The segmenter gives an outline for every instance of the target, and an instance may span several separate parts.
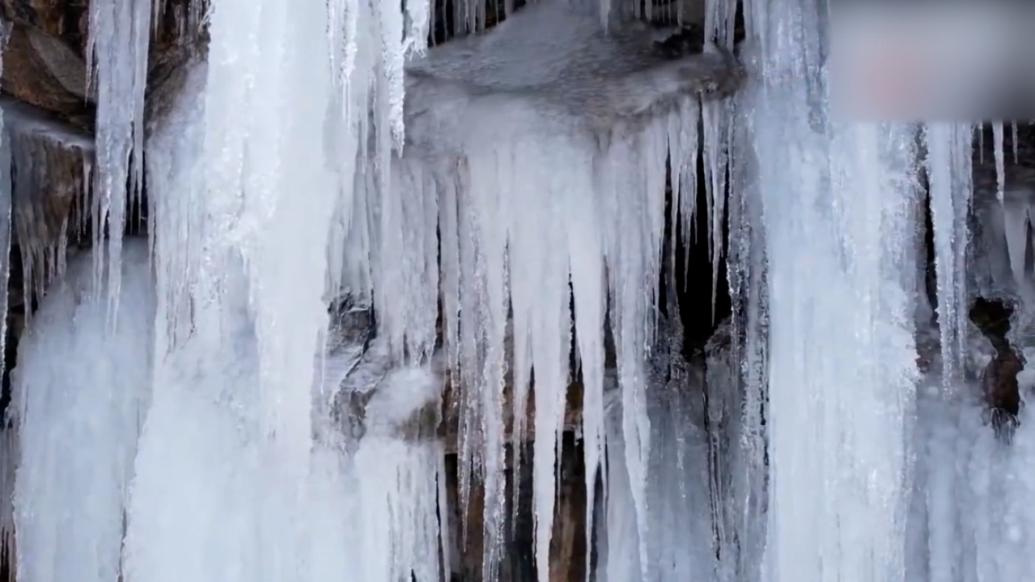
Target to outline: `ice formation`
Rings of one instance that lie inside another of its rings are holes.
[[[365,36],[342,49],[357,61],[345,69],[332,69],[329,16],[324,5],[290,6],[281,2],[225,1],[212,3],[208,64],[192,72],[177,108],[149,143],[149,182],[153,208],[155,260],[159,292],[154,403],[143,431],[128,519],[126,569],[131,579],[263,580],[342,579],[363,571],[372,579],[407,579],[411,570],[425,578],[431,551],[407,539],[365,541],[379,546],[338,559],[339,548],[355,545],[349,512],[374,512],[365,520],[372,529],[395,514],[394,533],[409,519],[422,520],[424,530],[407,523],[412,536],[438,526],[432,508],[439,489],[426,460],[435,450],[409,453],[403,445],[384,445],[399,466],[384,465],[363,484],[358,499],[346,497],[350,465],[369,466],[361,451],[352,461],[335,456],[336,440],[314,439],[331,420],[323,403],[332,396],[317,375],[328,324],[327,303],[337,288],[328,254],[340,190],[353,187],[350,159],[329,157],[322,137],[335,119],[343,130],[335,145],[348,157],[365,147],[368,125],[364,114],[371,83],[378,83],[378,122],[369,131],[388,135],[400,131],[397,83],[381,94],[381,81],[392,83],[409,44],[402,37],[403,14],[398,4],[346,4],[344,18],[358,18]],[[430,480],[431,505],[416,493],[420,480]],[[362,498],[399,490],[397,499]],[[191,438],[175,439],[169,435],[186,430]],[[175,467],[176,485],[168,479],[169,467]],[[326,515],[326,505],[340,510]]]
[[[66,223],[55,237],[22,235],[27,296],[44,298],[19,351],[15,430],[0,433],[0,452],[19,450],[17,479],[0,467],[0,495],[14,489],[14,523],[0,510],[0,531],[17,528],[19,581],[89,578],[130,582],[340,580],[401,582],[447,580],[466,556],[452,555],[454,530],[481,537],[481,580],[499,581],[519,508],[521,465],[531,463],[535,579],[549,581],[569,387],[580,385],[587,577],[610,582],[960,580],[1019,578],[1032,567],[1023,551],[1035,518],[1023,503],[1034,487],[1023,471],[1034,438],[1025,413],[1011,449],[997,441],[966,394],[973,372],[968,283],[1030,301],[1034,290],[1025,264],[1034,199],[1007,168],[1002,122],[994,128],[997,207],[979,207],[987,265],[969,265],[974,127],[966,123],[854,123],[833,118],[827,98],[828,15],[822,0],[740,2],[747,39],[737,47],[738,1],[705,2],[705,52],[676,59],[657,55],[648,26],[621,17],[682,21],[687,5],[538,2],[522,8],[495,3],[211,1],[207,62],[192,62],[174,103],[142,142],[149,32],[162,2],[94,0],[90,13],[90,54],[99,102],[95,162],[81,138],[61,138],[92,174],[93,272],[83,257],[64,273]],[[712,311],[725,275],[733,314],[700,353],[688,358],[672,296],[677,260],[698,235],[708,246]],[[44,189],[37,141],[48,128],[26,121],[11,117],[3,144],[19,179],[0,164],[0,204],[31,215],[33,191]],[[931,213],[941,369],[921,370],[917,337],[926,332],[924,223]],[[456,413],[460,520],[480,513],[479,532],[450,522],[441,414]],[[122,242],[123,226],[147,175],[149,253]],[[454,10],[452,41],[426,49],[435,10]],[[706,214],[707,232],[694,233],[696,212]],[[0,221],[0,248],[9,239],[10,219]],[[744,87],[734,53],[748,64]]]
[[[29,332],[22,339],[13,380],[14,388],[13,412],[18,423],[21,460],[14,485],[15,523],[17,534],[17,581],[72,579],[98,582],[115,580],[120,574],[124,520],[129,484],[132,478],[138,431],[150,399],[152,326],[154,305],[152,284],[145,245],[126,246],[122,303],[125,315],[113,329],[107,323],[107,303],[93,292],[91,257],[81,255],[71,264],[65,279],[51,288]]]
[[[87,213],[75,211],[85,207],[89,187],[94,145],[86,135],[73,131],[50,119],[41,111],[11,99],[1,99],[5,121],[5,141],[9,143],[11,169],[18,178],[11,183],[15,237],[18,242],[22,271],[22,293],[24,297],[40,297],[51,281],[60,277],[64,271],[69,237],[87,232]],[[52,206],[64,206],[66,213],[57,212]],[[38,192],[51,192],[52,198],[40,196]]]
[[[95,255],[97,288],[106,272],[106,285],[113,314],[117,311],[121,277],[122,239],[129,209],[139,205],[144,176],[143,123],[153,0],[94,0],[89,3],[89,32],[86,50],[89,84],[95,88],[97,107],[96,132],[96,169],[92,201],[91,226],[95,248],[108,236],[105,253]]]
[[[592,503],[598,467],[602,466],[604,436],[603,399],[605,317],[609,318],[617,355],[617,375],[622,397],[623,465],[628,471],[639,543],[637,561],[648,575],[647,475],[651,433],[646,396],[648,346],[654,342],[665,216],[666,178],[672,183],[674,218],[690,218],[696,198],[699,102],[696,94],[717,91],[730,73],[730,61],[719,52],[667,63],[652,54],[645,35],[634,28],[604,33],[591,13],[559,2],[542,2],[512,16],[489,35],[454,41],[412,65],[408,154],[393,167],[392,189],[376,192],[381,199],[380,242],[371,250],[374,287],[394,294],[379,301],[379,317],[391,341],[408,347],[426,326],[392,324],[398,313],[434,312],[436,277],[426,275],[438,249],[417,235],[409,246],[399,247],[399,236],[435,224],[436,206],[441,230],[445,348],[463,386],[462,487],[467,495],[471,467],[485,475],[485,579],[492,579],[500,556],[505,507],[503,480],[505,373],[513,374],[514,442],[523,441],[525,409],[534,392],[533,476],[539,580],[546,579],[556,491],[555,464],[569,381],[581,374],[586,397],[583,408],[587,493]],[[512,360],[506,352],[508,305],[512,315]],[[568,369],[573,328],[578,369]],[[407,272],[421,279],[388,286]],[[405,248],[402,264],[417,267],[399,271],[399,249]]]
[[[946,390],[951,391],[962,381],[959,365],[962,361],[967,329],[965,264],[968,239],[967,219],[972,189],[971,159],[973,148],[973,128],[968,124],[930,123],[925,129],[927,152],[926,165],[930,187],[930,206],[934,231],[935,260],[937,279],[937,309],[942,351],[942,366],[943,382]],[[997,159],[1002,155],[997,144]]]
[[[919,215],[919,190],[915,180],[914,127],[898,124],[843,123],[831,117],[826,96],[825,15],[817,2],[791,0],[748,5],[749,34],[758,48],[757,69],[752,76],[759,84],[740,95],[751,131],[746,155],[757,168],[757,183],[763,207],[768,313],[768,401],[767,420],[769,484],[764,579],[776,581],[867,580],[904,580],[904,538],[910,451],[907,447],[917,375],[912,320],[917,283],[912,229]],[[939,229],[946,219],[938,216]]]

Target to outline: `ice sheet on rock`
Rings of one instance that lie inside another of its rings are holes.
[[[605,418],[607,459],[601,520],[597,525],[598,548],[596,579],[609,582],[632,579],[653,582],[674,582],[684,580],[712,580],[718,577],[713,516],[710,510],[709,445],[704,429],[703,366],[688,364],[675,352],[662,348],[663,354],[652,361],[648,410],[651,418],[652,446],[647,471],[649,478],[647,493],[649,497],[647,539],[641,542],[639,508],[634,498],[626,459],[621,398],[610,398]],[[641,563],[641,545],[647,548],[646,564]],[[678,335],[667,336],[678,344]],[[612,387],[617,378],[611,377],[608,382]]]
[[[357,529],[363,532],[360,565],[354,572],[363,580],[410,581],[432,581],[444,579],[449,568],[447,547],[439,542],[449,527],[438,518],[446,515],[445,500],[440,495],[444,471],[445,454],[441,442],[436,438],[441,382],[429,369],[410,368],[393,371],[383,381],[366,409],[368,432],[360,442],[354,461],[354,481],[358,497],[356,521]],[[410,434],[410,439],[399,435],[402,430]],[[414,430],[413,423],[423,424]],[[412,438],[422,432],[423,438]]]
[[[736,154],[730,162],[729,247],[727,270],[731,301],[731,315],[727,326],[722,324],[706,345],[707,383],[709,405],[723,411],[722,421],[708,424],[712,446],[719,454],[719,469],[715,478],[718,486],[725,487],[721,516],[726,540],[720,536],[720,580],[760,580],[763,566],[762,559],[766,541],[765,513],[768,502],[767,484],[769,467],[767,446],[768,334],[767,255],[761,185],[758,180],[758,164],[751,146],[753,137],[750,125],[736,121],[732,145]],[[735,108],[750,108],[758,99],[759,85],[750,83],[736,98]],[[757,47],[742,47],[742,54],[749,54],[749,63],[757,59]],[[736,541],[731,549],[727,541]]]
[[[14,496],[18,559],[17,578],[28,582],[67,579],[102,582],[116,579],[121,571],[124,513],[137,445],[138,429],[150,399],[152,329],[154,297],[145,244],[126,245],[122,293],[123,315],[114,328],[108,325],[107,303],[93,293],[90,256],[78,256],[63,280],[55,284],[43,302],[34,324],[22,339],[14,379],[16,417],[20,426],[20,460]]]
[[[948,581],[1006,580],[1025,576],[1035,565],[1030,549],[1035,529],[1035,513],[1027,501],[1035,490],[1035,482],[1027,469],[1035,454],[1035,435],[1029,408],[1022,411],[1019,427],[1009,444],[997,438],[993,429],[984,421],[980,403],[968,399],[947,403],[938,398],[923,398],[920,402],[917,438],[922,445],[917,470],[917,484],[910,525],[916,540],[910,552],[911,568],[917,579]],[[1031,385],[1021,387],[1028,394]]]
[[[704,425],[708,432],[710,492],[716,556],[715,579],[724,582],[743,580],[759,580],[765,537],[766,472],[764,443],[760,434],[763,429],[758,394],[759,387],[753,380],[750,371],[742,371],[735,354],[749,353],[750,347],[735,344],[730,321],[720,326],[706,346],[705,393],[701,397],[706,404]]]

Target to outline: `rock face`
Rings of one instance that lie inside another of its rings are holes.
[[[0,17],[11,26],[9,40],[3,55],[3,90],[20,100],[46,110],[82,129],[92,129],[94,109],[93,97],[87,89],[86,55],[88,32],[88,0],[0,0]],[[149,86],[159,86],[195,52],[205,48],[205,33],[201,23],[207,3],[187,0],[162,0],[157,3],[156,25],[150,53]]]
[[[1019,389],[1018,376],[1025,366],[1025,359],[1007,338],[1010,328],[1010,319],[1015,309],[1004,301],[990,300],[979,297],[974,303],[970,312],[970,318],[990,342],[996,353],[986,366],[981,375],[981,384],[984,398],[990,420],[998,434],[1007,438],[1016,425],[1022,401]]]
[[[5,20],[36,29],[55,39],[59,39],[72,47],[81,55],[85,49],[88,26],[88,0],[1,0],[0,5],[0,14]]]
[[[89,126],[92,113],[86,92],[85,64],[80,55],[55,37],[47,35],[38,29],[15,23],[11,29],[7,47],[3,56],[3,90],[20,100],[59,115],[83,128]]]

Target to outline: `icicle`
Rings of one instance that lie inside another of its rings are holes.
[[[702,104],[703,148],[705,162],[705,174],[710,232],[709,245],[712,270],[712,302],[711,311],[714,318],[720,267],[724,251],[724,238],[725,212],[727,192],[727,170],[729,162],[729,142],[727,128],[730,118],[729,104],[724,101],[707,101]]]
[[[90,3],[87,61],[88,82],[96,91],[97,110],[96,131],[96,169],[93,190],[93,244],[99,249],[107,230],[106,253],[95,253],[95,279],[99,289],[106,269],[110,310],[113,317],[117,314],[121,269],[122,241],[128,206],[138,203],[143,181],[143,118],[151,24],[152,0],[100,0]]]
[[[997,196],[1000,204],[1004,204],[1005,176],[1004,130],[1003,122],[996,122],[992,124],[993,128],[994,142],[994,153],[996,170]]]
[[[1011,124],[1012,134],[1012,140],[1011,138],[1014,163],[1015,165],[1019,163],[1019,159],[1018,154],[1019,150],[1019,146],[1018,123],[1014,120]]]
[[[959,379],[968,322],[965,305],[966,300],[964,268],[968,241],[967,218],[969,211],[972,186],[971,169],[972,127],[937,123],[928,125],[925,132],[928,152],[926,161],[930,185],[930,200],[935,242],[935,256],[938,296],[938,318],[941,337],[943,383],[947,392],[953,392]]]

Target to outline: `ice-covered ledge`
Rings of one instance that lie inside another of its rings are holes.
[[[34,289],[38,292],[43,289],[48,279],[62,270],[68,235],[82,230],[84,217],[76,213],[76,208],[82,206],[88,191],[88,174],[94,151],[93,141],[90,136],[46,111],[13,99],[1,97],[0,108],[3,112],[4,128],[10,149],[13,179],[14,240],[21,253],[23,289],[16,289],[11,306],[16,306],[22,293],[28,295]]]
[[[660,32],[642,23],[630,23],[604,31],[595,12],[557,0],[545,0],[528,6],[485,34],[462,38],[428,50],[427,55],[410,63],[407,69],[407,130],[411,143],[439,148],[444,136],[462,133],[455,130],[469,120],[512,116],[533,118],[552,123],[562,119],[591,130],[605,130],[620,122],[633,122],[673,108],[678,99],[695,94],[706,98],[731,94],[741,82],[742,69],[732,56],[710,46],[700,53],[673,58],[656,49]]]

